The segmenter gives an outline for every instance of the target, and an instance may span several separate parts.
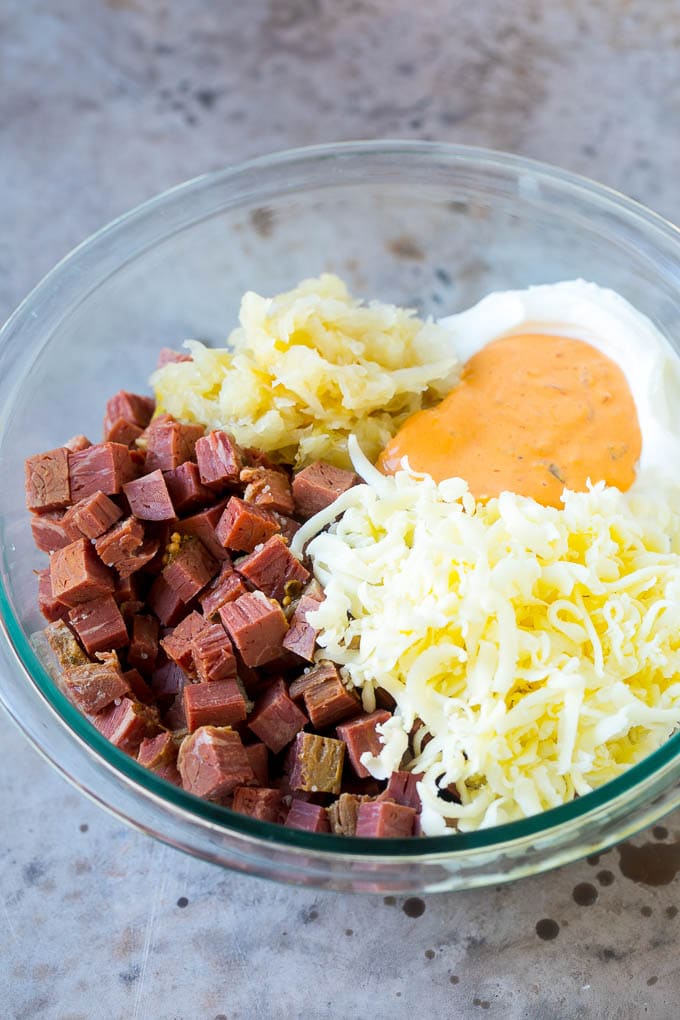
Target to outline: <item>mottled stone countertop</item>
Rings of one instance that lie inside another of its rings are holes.
[[[680,222],[680,7],[674,2],[517,0],[511,4],[397,0],[223,0],[4,0],[0,11],[0,320],[66,251],[112,217],[176,182],[252,155],[295,145],[352,138],[415,137],[481,144],[548,160],[612,184]],[[67,785],[2,716],[0,726],[4,765],[0,797],[0,1016],[20,1020],[103,1020],[132,1017],[159,1020],[267,1020],[274,1018],[502,1017],[675,1018],[679,994],[680,816],[673,817],[625,845],[602,856],[508,886],[419,899],[346,896],[283,887],[229,873],[182,855],[114,821]]]

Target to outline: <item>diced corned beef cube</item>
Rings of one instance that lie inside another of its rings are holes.
[[[118,561],[115,568],[119,577],[123,579],[143,569],[153,570],[153,562],[159,552],[159,541],[148,535],[145,539],[138,551]]]
[[[36,547],[42,551],[50,553],[69,544],[73,539],[64,526],[64,511],[48,511],[39,514],[31,513],[31,530]]]
[[[38,606],[43,616],[50,622],[58,621],[64,619],[68,613],[68,607],[62,602],[54,597],[52,590],[50,568],[45,569],[37,572],[38,580]]]
[[[153,691],[158,698],[162,698],[173,697],[183,691],[185,685],[190,682],[186,673],[173,661],[168,661],[154,671],[151,678],[151,687]]]
[[[283,641],[283,647],[287,650],[294,653],[307,661],[313,661],[316,642],[317,631],[307,620],[307,613],[316,611],[319,605],[318,601],[308,596],[301,596],[290,621],[290,627]]]
[[[214,499],[214,494],[201,483],[197,465],[193,462],[187,460],[174,469],[164,471],[165,480],[174,507],[178,515],[185,514],[209,503]]]
[[[414,808],[407,806],[387,801],[367,801],[359,805],[355,835],[359,837],[373,837],[396,838],[412,836],[416,813]]]
[[[293,748],[293,762],[290,778],[290,789],[314,793],[319,792],[331,793],[336,795],[340,793],[345,750],[345,744],[340,740],[302,732],[297,734]]]
[[[139,575],[133,574],[124,578],[116,577],[114,597],[120,606],[126,603],[139,602],[141,605],[142,599],[142,588],[140,582]]]
[[[166,582],[183,602],[188,603],[206,586],[218,570],[218,563],[198,539],[192,536],[188,536],[181,542],[178,552],[172,554],[170,561],[163,569],[162,575]]]
[[[111,572],[100,560],[91,543],[85,539],[81,539],[53,552],[50,563],[50,574],[53,596],[71,607],[113,592],[115,586]]]
[[[270,600],[259,591],[240,596],[236,601],[223,605],[219,611],[222,622],[247,666],[254,667],[260,666],[279,658],[283,653],[282,641],[289,627],[279,604]]]
[[[260,693],[269,678],[258,670],[246,665],[236,647],[235,650],[237,665],[237,674],[247,693],[251,696],[255,696]]]
[[[61,621],[52,622],[43,632],[48,643],[62,671],[70,668],[88,663],[89,661],[75,637],[65,622]]]
[[[205,682],[211,682],[234,678],[237,674],[237,666],[232,644],[229,637],[221,624],[213,624],[205,627],[193,640],[193,659],[196,672],[200,681]]]
[[[206,628],[211,625],[200,614],[194,611],[187,616],[176,626],[172,632],[161,639],[161,644],[167,655],[171,658],[184,670],[190,675],[194,675],[193,644],[196,637]]]
[[[152,706],[148,706],[128,697],[124,697],[118,704],[112,704],[93,719],[94,725],[110,742],[131,756],[136,756],[142,741],[157,734],[160,728],[157,709]]]
[[[369,799],[363,796],[347,793],[342,793],[337,800],[328,807],[327,814],[332,832],[338,835],[351,836],[356,834],[357,821],[359,806]]]
[[[207,683],[189,684],[184,687],[183,693],[185,714],[189,731],[192,732],[202,726],[207,725],[219,726],[234,725],[245,720],[247,712],[247,705],[241,689],[234,678]]]
[[[361,481],[356,473],[338,468],[322,461],[318,461],[305,468],[294,476],[292,486],[296,514],[306,520],[330,505],[344,492]]]
[[[143,429],[121,418],[119,418],[108,427],[104,433],[104,437],[105,441],[114,442],[131,447],[135,444],[137,439],[143,434]]]
[[[307,669],[290,684],[289,688],[289,692],[290,697],[297,701],[302,699],[307,688],[324,681],[334,679],[338,674],[338,669],[336,665],[328,660],[323,660],[311,668]]]
[[[129,451],[130,459],[135,469],[135,477],[144,472],[145,459],[146,459],[145,451],[139,447],[137,441],[134,446],[128,447]]]
[[[116,655],[111,655],[105,662],[89,662],[66,669],[62,675],[63,684],[74,703],[86,714],[98,713],[117,699],[122,698],[127,692],[128,686],[117,664]]]
[[[121,509],[107,496],[102,491],[98,491],[84,498],[69,508],[64,517],[64,526],[72,541],[82,537],[93,540],[100,537],[123,516]]]
[[[326,809],[319,805],[293,798],[285,823],[286,826],[295,829],[314,832],[330,832],[330,826]]]
[[[239,735],[232,729],[207,726],[198,729],[183,740],[179,751],[178,766],[184,789],[200,797],[219,802],[227,797],[239,786],[254,782],[254,775]]]
[[[93,445],[87,437],[81,434],[77,434],[69,439],[63,446],[73,453],[89,448]]]
[[[157,364],[157,368],[161,368],[168,364],[187,362],[192,360],[191,354],[185,353],[181,353],[173,349],[166,347],[162,347],[160,350]]]
[[[232,807],[234,811],[248,815],[257,819],[274,823],[281,823],[286,814],[286,810],[282,800],[281,790],[242,786],[235,789]]]
[[[349,759],[354,770],[361,779],[370,776],[369,772],[360,760],[362,753],[369,752],[374,756],[379,754],[383,746],[380,736],[375,729],[377,725],[385,723],[391,716],[389,712],[382,710],[377,710],[370,714],[365,715],[338,726],[336,731],[339,738],[346,743]]]
[[[178,730],[184,733],[188,732],[184,707],[183,693],[179,693],[172,701],[162,718],[162,722],[165,728],[173,731],[177,734]]]
[[[259,548],[235,563],[236,570],[254,586],[270,597],[282,601],[286,596],[290,597],[299,594],[304,583],[308,581],[310,573],[290,551],[282,535],[274,535]]]
[[[128,644],[128,635],[124,620],[114,599],[110,594],[79,605],[69,611],[69,620],[88,655],[92,656],[99,651],[121,648]]]
[[[181,777],[177,768],[178,744],[172,733],[164,732],[154,737],[146,738],[141,742],[137,756],[138,762],[145,767],[167,781],[181,787]]]
[[[230,559],[223,563],[220,573],[216,577],[198,597],[204,614],[208,618],[215,616],[222,605],[235,600],[247,591],[240,577],[234,570]]]
[[[130,643],[127,654],[127,661],[130,667],[137,669],[145,676],[150,676],[154,671],[158,654],[158,647],[159,627],[157,618],[147,615],[135,615],[132,619],[132,630]]]
[[[155,736],[144,738],[139,747],[137,758],[139,764],[155,772],[160,766],[171,764],[176,765],[179,747],[172,734],[168,732],[161,732]]]
[[[241,482],[247,484],[243,497],[245,501],[288,516],[294,513],[294,504],[290,482],[287,475],[280,471],[261,467],[246,467],[240,473]]]
[[[242,452],[244,460],[248,467],[259,468],[261,467],[270,470],[280,470],[286,473],[286,469],[280,465],[276,465],[265,451],[252,447],[242,447]]]
[[[123,672],[123,677],[127,685],[129,695],[145,704],[152,704],[155,699],[153,692],[145,680],[136,668],[132,668]]]
[[[195,446],[195,454],[202,483],[209,487],[218,490],[224,489],[226,486],[238,484],[240,479],[240,472],[243,466],[242,451],[233,438],[223,431],[214,431],[199,439]]]
[[[95,540],[95,548],[100,559],[107,565],[118,569],[119,564],[139,552],[143,544],[145,536],[144,524],[135,517],[128,517],[116,524]]]
[[[126,445],[117,443],[107,442],[91,446],[81,451],[69,454],[69,469],[72,500],[75,502],[100,491],[107,495],[119,494],[124,485],[137,476],[137,468]]]
[[[164,471],[172,471],[194,457],[196,443],[204,434],[204,426],[185,424],[171,420],[159,419],[151,423],[146,432],[146,471],[153,471],[157,469]]]
[[[339,722],[361,711],[361,703],[356,693],[347,689],[342,682],[337,667],[334,667],[334,673],[318,680],[305,688],[303,695],[306,710],[314,729],[323,729]]]
[[[50,511],[66,508],[72,501],[69,477],[69,452],[64,446],[27,458],[25,462],[25,479],[26,505],[30,511]]]
[[[406,771],[395,771],[390,775],[387,786],[380,795],[379,800],[390,800],[398,804],[412,808],[417,812],[421,812],[422,804],[417,789],[417,783],[423,779],[423,773],[414,773]]]
[[[260,742],[244,746],[246,753],[255,777],[256,786],[267,787],[269,780],[269,756],[267,746],[263,743]]]
[[[152,770],[156,775],[177,787],[182,787],[182,780],[176,764],[171,762],[160,766]]]
[[[148,604],[164,626],[176,626],[185,616],[187,612],[187,607],[176,594],[167,584],[160,574],[155,580],[150,590],[148,598]]]
[[[176,515],[161,469],[157,469],[124,485],[123,490],[129,502],[132,513],[138,518],[144,520],[161,521],[174,519]]]
[[[290,543],[301,526],[299,522],[291,518],[276,512],[272,512],[273,516],[279,527],[281,535]]]
[[[199,539],[215,558],[223,562],[229,561],[230,557],[216,536],[216,527],[227,504],[227,500],[223,499],[213,506],[202,511],[177,523],[176,530],[183,535],[193,535]]]
[[[308,722],[307,717],[289,697],[284,680],[276,680],[258,699],[248,721],[248,728],[274,753],[280,752]]]
[[[271,512],[247,503],[234,495],[229,501],[215,529],[217,539],[225,548],[238,551],[251,552],[281,530],[279,523]]]
[[[147,428],[155,409],[155,403],[152,397],[136,394],[121,390],[109,399],[106,405],[106,410],[104,422],[104,431],[108,430],[119,420],[123,420],[142,429]]]

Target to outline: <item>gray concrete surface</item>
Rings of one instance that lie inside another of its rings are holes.
[[[680,3],[625,0],[517,0],[513,4],[398,0],[232,0],[3,0],[0,4],[0,320],[63,253],[114,216],[176,182],[249,156],[288,146],[351,138],[418,137],[482,144],[552,161],[616,186],[680,222]],[[662,866],[633,882],[622,849],[510,887],[428,898],[419,916],[404,902],[302,891],[237,876],[182,856],[107,817],[56,776],[3,717],[0,726],[4,762],[0,790],[0,1016],[20,1020],[83,1020],[131,1017],[157,1020],[266,1020],[270,1018],[413,1017],[585,1018],[676,1017],[680,982],[678,955],[680,888],[680,816],[635,840]]]

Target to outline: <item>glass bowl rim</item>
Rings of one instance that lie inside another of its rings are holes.
[[[477,831],[407,839],[367,839],[306,832],[264,822],[201,799],[161,779],[106,740],[57,688],[35,653],[12,608],[4,584],[0,582],[0,626],[20,668],[52,715],[97,761],[134,786],[194,822],[210,824],[248,838],[289,848],[377,861],[396,857],[408,861],[455,857],[458,853],[507,847],[561,828],[588,817],[649,781],[674,762],[677,766],[664,784],[669,787],[680,775],[680,731],[626,772],[581,797],[535,815]],[[185,198],[252,173],[342,158],[401,155],[410,158],[440,159],[454,164],[518,174],[525,171],[639,224],[675,245],[680,258],[680,229],[640,203],[601,183],[540,161],[477,146],[410,140],[387,140],[351,141],[289,149],[250,159],[230,167],[203,174],[169,188],[114,219],[80,243],[55,265],[22,301],[0,330],[0,355],[11,336],[32,313],[32,307],[46,296],[75,263],[90,257],[120,233]],[[10,710],[10,715],[40,751],[40,743]],[[66,771],[58,761],[49,759],[59,770]]]

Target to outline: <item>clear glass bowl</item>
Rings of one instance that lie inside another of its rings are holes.
[[[197,179],[154,199],[99,232],[56,267],[8,320],[0,339],[1,586],[0,697],[12,717],[44,756],[89,796],[124,820],[176,847],[231,868],[276,879],[343,890],[407,892],[453,889],[496,883],[546,869],[599,850],[649,824],[680,804],[680,735],[613,782],[573,802],[529,819],[475,833],[424,839],[371,841],[299,832],[261,822],[202,801],[165,783],[107,742],[60,694],[34,654],[27,637],[44,624],[37,610],[35,569],[45,561],[34,549],[24,505],[23,460],[29,454],[56,446],[77,431],[99,436],[105,399],[119,388],[143,389],[161,345],[176,346],[188,335],[222,343],[236,320],[240,297],[247,288],[271,295],[322,271],[338,272],[358,294],[414,306],[437,317],[465,307],[492,290],[580,277],[617,289],[669,336],[680,336],[680,233],[657,216],[609,190],[550,167],[499,153],[431,143],[381,142],[329,146],[279,154]]]

